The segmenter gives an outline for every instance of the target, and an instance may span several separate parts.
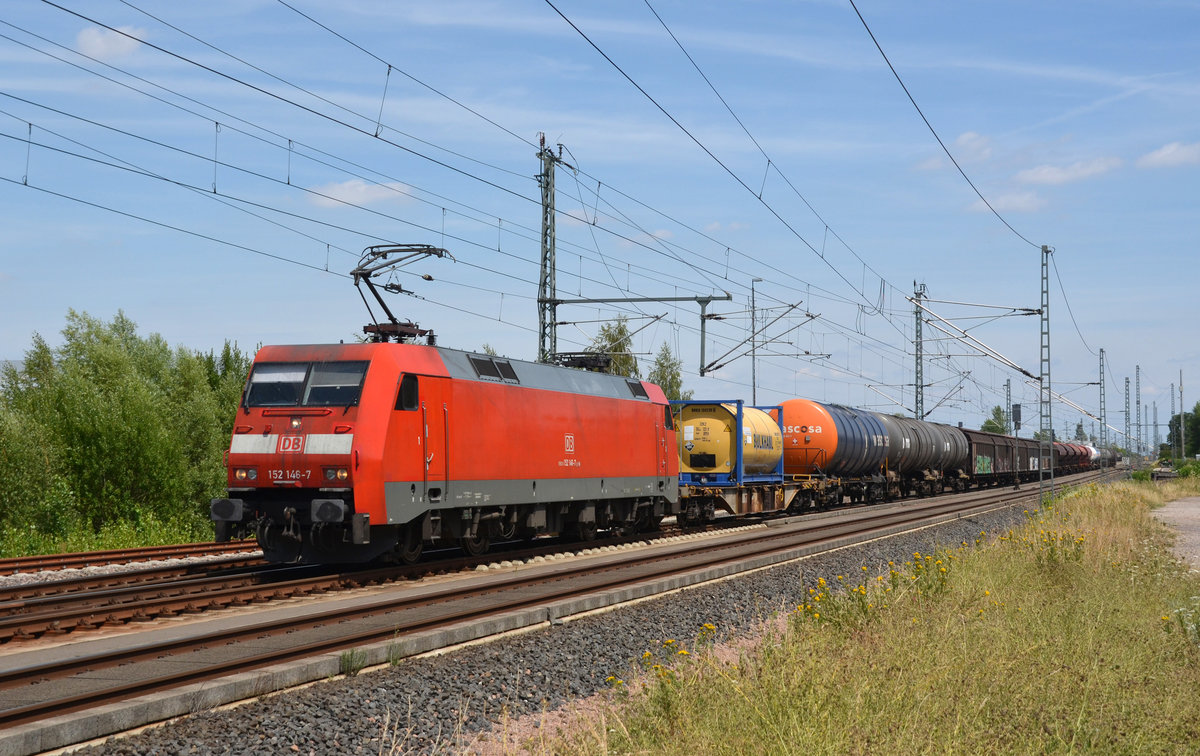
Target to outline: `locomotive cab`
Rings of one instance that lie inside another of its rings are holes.
[[[353,450],[358,409],[370,361],[366,359],[336,359],[339,355],[280,355],[278,360],[260,357],[253,366],[244,390],[228,454],[227,477],[228,497],[212,500],[210,508],[218,540],[254,532],[265,552],[276,561],[287,561],[288,551],[297,554],[304,539],[335,553],[343,544],[369,544],[369,517],[356,511],[354,492],[355,455]]]

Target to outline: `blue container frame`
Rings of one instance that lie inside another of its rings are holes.
[[[668,403],[673,407],[680,407],[700,405],[736,405],[736,414],[735,445],[736,449],[734,470],[729,473],[687,473],[680,471],[679,476],[679,484],[693,486],[742,486],[747,483],[757,483],[780,484],[784,482],[784,466],[782,442],[782,433],[779,460],[773,472],[753,474],[747,474],[744,469],[743,451],[744,447],[744,406],[747,406],[743,400],[672,400]],[[774,420],[779,427],[783,427],[783,409],[781,405],[765,405],[759,406],[747,405],[767,413],[774,410],[778,413]]]

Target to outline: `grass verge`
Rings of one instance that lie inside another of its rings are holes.
[[[145,547],[214,540],[212,524],[207,518],[186,514],[165,521],[150,515],[142,516],[139,521],[119,520],[96,532],[86,526],[80,525],[68,528],[65,534],[48,533],[33,525],[23,528],[0,528],[0,558],[50,554]]]
[[[1171,532],[1148,516],[1151,509],[1169,500],[1200,493],[1200,481],[1137,483],[1084,487],[1027,516],[1025,526],[996,539],[913,557],[882,575],[863,573],[830,580],[773,624],[761,642],[737,655],[702,653],[703,642],[689,654],[648,652],[641,683],[628,685],[614,676],[610,705],[567,734],[544,734],[523,746],[535,752],[604,753],[768,753],[789,754],[1102,752],[1107,753],[1191,753],[1200,737],[1200,580],[1170,554]]]

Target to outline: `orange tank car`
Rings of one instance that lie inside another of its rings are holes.
[[[789,475],[814,475],[828,469],[838,449],[838,430],[829,412],[821,403],[805,399],[790,399],[781,403],[784,421],[781,426],[784,449],[784,472]]]

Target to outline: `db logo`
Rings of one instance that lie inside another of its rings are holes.
[[[572,454],[575,452],[575,440],[573,434],[564,434],[564,443],[565,453]]]
[[[278,452],[283,453],[299,453],[303,451],[304,440],[304,436],[280,436],[278,448]]]

